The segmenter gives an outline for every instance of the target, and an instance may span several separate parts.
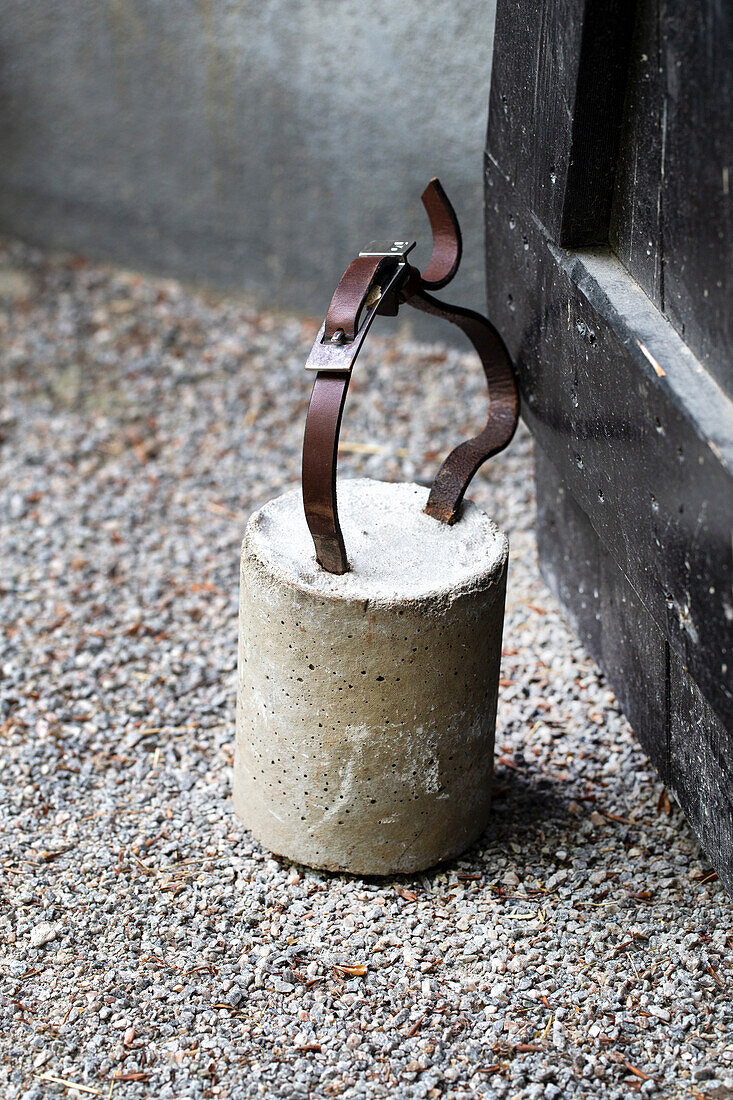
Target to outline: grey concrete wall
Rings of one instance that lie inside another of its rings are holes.
[[[465,226],[466,260],[450,297],[483,307],[482,151],[488,103],[494,0],[66,0],[3,0],[0,24],[0,232],[218,286],[239,288],[275,305],[317,314],[325,309],[336,279],[359,245],[376,236],[412,234],[429,239],[418,196],[431,175],[439,174]]]

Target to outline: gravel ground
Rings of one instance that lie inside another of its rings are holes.
[[[3,753],[0,759],[2,851],[0,1070],[3,1097],[105,1096],[127,1097],[518,1097],[733,1096],[732,1005],[733,910],[678,810],[647,763],[599,672],[577,644],[538,575],[535,557],[530,442],[525,432],[478,477],[471,494],[510,532],[512,557],[497,737],[495,810],[490,830],[462,859],[420,876],[382,881],[318,873],[273,859],[237,824],[229,805],[234,719],[238,547],[248,512],[295,481],[310,378],[301,369],[315,326],[119,270],[46,256],[9,242],[0,253],[0,339],[3,386],[0,459]],[[395,479],[426,479],[447,446],[480,421],[484,405],[479,369],[454,351],[376,337],[358,367],[344,427],[343,473]]]

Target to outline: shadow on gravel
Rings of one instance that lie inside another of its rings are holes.
[[[382,876],[362,876],[323,869],[313,872],[281,856],[270,856],[283,866],[292,866],[331,880],[345,879],[374,885],[409,887],[421,880],[429,880],[438,875],[453,875],[465,881],[498,878],[497,856],[506,857],[510,850],[519,864],[536,867],[547,861],[546,874],[558,869],[556,861],[540,850],[563,846],[581,848],[584,842],[575,836],[577,820],[570,811],[571,795],[564,795],[561,782],[534,775],[527,777],[507,768],[495,771],[492,814],[489,824],[477,841],[461,855],[420,872]]]

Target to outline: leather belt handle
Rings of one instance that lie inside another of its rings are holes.
[[[330,573],[343,574],[350,569],[338,516],[336,485],[339,432],[353,365],[376,314],[395,315],[404,303],[455,324],[464,332],[481,359],[489,391],[489,414],[482,432],[456,447],[442,464],[433,483],[424,512],[446,525],[456,522],[467,487],[481,464],[508,445],[518,424],[519,400],[511,359],[498,332],[488,320],[476,312],[441,302],[427,291],[445,286],[457,272],[462,252],[461,234],[455,213],[438,179],[433,179],[421,196],[433,231],[433,253],[423,276],[406,259],[414,244],[406,241],[373,243],[353,261],[338,284],[325,319],[305,366],[316,374],[305,426],[302,465],[302,485],[305,514],[319,564]]]

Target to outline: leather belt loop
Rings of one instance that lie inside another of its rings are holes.
[[[332,340],[337,333],[341,333],[341,342],[352,341],[356,334],[357,323],[371,288],[378,283],[379,274],[389,260],[385,257],[365,256],[360,255],[349,266],[344,273],[333,295],[325,320],[324,339]]]
[[[487,422],[479,434],[456,447],[443,462],[433,483],[424,512],[446,525],[456,522],[468,484],[482,463],[508,445],[517,427],[519,400],[511,359],[499,334],[487,319],[473,311],[441,302],[427,291],[445,286],[455,276],[462,254],[460,228],[454,211],[439,181],[434,178],[421,196],[433,230],[433,251],[424,276],[406,260],[414,244],[406,241],[373,242],[350,264],[336,288],[324,322],[305,365],[316,373],[303,440],[302,483],[304,509],[319,564],[330,573],[344,574],[349,568],[337,507],[337,465],[339,433],[352,368],[376,314],[395,315],[403,303],[453,323],[463,331],[478,354],[486,376],[490,402]]]

